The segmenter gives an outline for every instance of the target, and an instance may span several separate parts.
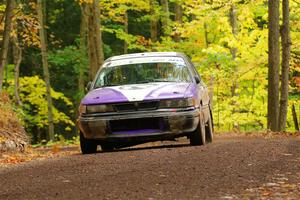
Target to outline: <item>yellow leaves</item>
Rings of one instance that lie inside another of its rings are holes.
[[[141,36],[137,36],[137,40],[136,40],[139,45],[145,46],[145,47],[150,45],[151,41],[150,39],[146,39],[145,37]]]
[[[20,96],[23,103],[23,110],[25,114],[25,121],[27,121],[27,126],[33,126],[44,127],[48,125],[48,116],[47,118],[48,110],[48,106],[46,98],[46,91],[45,82],[37,76],[33,76],[31,77],[24,77],[20,78]],[[65,113],[61,112],[54,107],[53,106],[53,111],[54,123],[58,124],[59,123],[63,123],[69,126],[74,126],[74,123]],[[65,97],[63,93],[55,91],[51,88],[51,95],[54,101],[59,101],[65,104],[71,108],[74,104],[66,97]],[[69,110],[72,111],[72,109]]]
[[[150,4],[149,0],[144,1],[142,0],[137,0],[133,1],[129,0],[102,0],[104,1],[100,1],[101,13],[101,17],[105,20],[112,20],[116,22],[125,23],[124,18],[125,14],[128,10],[132,10],[140,12],[149,12],[150,10]]]
[[[242,26],[244,28],[240,30],[242,31],[246,29],[246,28],[253,29],[257,27],[257,25],[254,21],[254,14],[250,7],[248,6],[242,6],[244,7],[240,7],[239,10],[238,21],[241,27]]]
[[[7,139],[8,138],[4,138],[6,137],[0,135],[0,143],[6,141]]]
[[[93,0],[76,0],[80,3],[79,4],[87,3],[89,4],[93,3]]]
[[[177,30],[183,39],[184,38],[189,38],[193,36],[197,36],[196,37],[202,34],[203,32],[203,22],[200,20],[195,20],[188,23],[186,23],[183,25],[174,24],[177,26]]]
[[[296,77],[296,76],[292,78],[292,82],[293,84],[296,88],[299,93],[300,91],[300,77]]]
[[[6,4],[1,4],[0,7],[0,13],[4,13],[6,8]]]
[[[145,47],[149,47],[151,43],[150,39],[146,39],[145,37],[138,35],[134,35],[128,34],[122,29],[111,29],[104,27],[103,26],[103,31],[105,31],[111,33],[115,33],[117,38],[124,41],[128,44],[128,49],[137,49],[145,51],[148,49]]]
[[[6,5],[7,4],[0,4],[0,22],[2,20],[3,21],[5,13]],[[4,29],[4,23],[0,23],[0,31],[1,33]],[[0,36],[0,43],[2,40],[2,33]]]
[[[29,6],[32,10],[36,10],[37,8],[37,4],[34,2],[30,1],[28,4]]]
[[[202,52],[209,54],[216,54],[225,53],[229,53],[229,50],[220,45],[213,44],[211,45],[209,46],[211,47],[202,50]]]
[[[11,34],[12,36],[17,37],[17,32],[20,38],[19,40],[22,47],[23,46],[28,46],[28,47],[32,46],[36,47],[40,47],[40,42],[39,38],[38,33],[39,24],[34,13],[31,13],[25,14],[22,12],[22,8],[19,7],[17,12],[13,19],[14,26],[13,27],[15,28]],[[35,3],[30,3],[30,5],[34,10],[36,5]],[[18,28],[17,30],[15,29]]]
[[[195,59],[202,64],[201,69],[202,77],[206,78],[207,82],[212,75],[214,78],[213,86],[214,90],[214,115],[217,128],[221,130],[228,130],[232,129],[234,125],[249,129],[258,128],[262,128],[266,126],[266,97],[267,93],[265,88],[267,83],[266,76],[267,73],[265,65],[267,62],[267,56],[266,52],[267,44],[267,30],[258,28],[254,19],[254,14],[251,6],[247,5],[239,5],[237,9],[238,11],[238,30],[236,35],[232,35],[232,28],[230,24],[228,15],[229,11],[224,9],[225,12],[218,10],[217,16],[211,13],[204,18],[207,25],[207,31],[210,42],[208,47],[201,50],[202,54],[198,53]],[[237,57],[233,61],[230,49],[234,47],[237,51]],[[235,83],[237,86],[235,90],[236,96],[232,95],[231,90]],[[234,123],[239,122],[239,124]]]
[[[72,130],[68,125],[65,129],[65,131],[72,131]]]

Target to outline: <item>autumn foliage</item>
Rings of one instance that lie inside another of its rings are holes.
[[[99,52],[95,47],[103,47],[103,55],[100,60],[113,56],[128,53],[159,51],[171,51],[182,52],[189,56],[209,88],[212,99],[214,126],[216,131],[252,131],[265,130],[269,127],[267,122],[268,76],[268,33],[269,25],[267,1],[263,0],[250,1],[230,0],[216,0],[212,1],[200,0],[147,0],[143,1],[133,0],[57,0],[49,1],[43,0],[46,17],[44,27],[48,50],[47,55],[49,66],[55,134],[70,138],[78,133],[75,124],[78,105],[85,92],[84,88],[101,64],[93,62],[92,56]],[[16,1],[11,21],[10,44],[4,71],[3,90],[9,93],[12,103],[17,105],[23,115],[19,116],[31,138],[33,144],[49,139],[46,128],[52,120],[48,120],[48,107],[45,83],[43,76],[41,53],[41,44],[38,30],[42,28],[37,17],[37,0],[32,0]],[[295,131],[295,117],[299,116],[300,110],[300,7],[299,0],[290,0],[289,8],[290,14],[291,57],[289,73],[288,102],[286,131]],[[5,0],[0,2],[0,46],[2,50],[6,8],[9,1]],[[100,11],[98,18],[90,10]],[[94,43],[92,39],[101,34],[101,45],[99,37]],[[19,74],[15,73],[19,62]],[[1,123],[7,123],[7,119],[2,119]],[[95,66],[92,73],[90,66]],[[293,116],[292,107],[296,110]],[[280,16],[284,12],[280,8]],[[91,19],[97,20],[93,24]],[[280,19],[280,26],[284,21]],[[24,53],[18,55],[19,50]]]

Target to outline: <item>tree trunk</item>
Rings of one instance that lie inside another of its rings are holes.
[[[128,33],[128,13],[126,10],[124,17],[124,31],[127,35]],[[128,52],[128,46],[127,41],[124,41],[124,54],[127,54]]]
[[[77,109],[78,108],[80,103],[81,103],[81,98],[83,98],[85,90],[85,84],[87,68],[88,67],[86,62],[87,52],[87,48],[86,44],[87,40],[87,32],[86,19],[83,11],[83,7],[81,5],[81,14],[80,33],[80,44],[79,49],[81,53],[79,60],[80,66],[79,64],[78,83],[78,95],[76,105]],[[76,119],[79,115],[79,111],[80,110],[76,109]],[[75,128],[77,133],[79,131],[77,125]]]
[[[230,11],[230,22],[232,30],[232,33],[235,38],[238,32],[237,15],[237,10],[235,5],[232,5]],[[230,49],[232,56],[233,60],[235,60],[237,51],[237,48],[233,47]]]
[[[15,99],[17,106],[21,106],[22,104],[19,93],[19,81],[20,65],[22,61],[22,52],[23,52],[19,42],[19,37],[18,33],[19,31],[18,22],[16,21],[14,21],[12,27],[15,31],[16,29],[16,35],[12,37],[13,56],[14,68],[14,82],[15,84],[14,89]],[[16,0],[16,2],[15,0],[16,6],[20,4],[19,0]]]
[[[268,11],[269,29],[268,38],[269,36],[268,43],[268,99],[268,116],[267,125],[270,130],[274,131],[278,131],[278,124],[279,90],[279,62],[280,53],[279,44],[279,0],[268,0]]]
[[[175,15],[175,20],[178,24],[182,24],[182,20],[183,14],[182,7],[180,2],[176,2],[175,5],[174,9],[175,13],[174,11]],[[180,40],[180,35],[177,33],[175,33],[174,40],[177,42],[181,41]]]
[[[209,88],[208,86],[209,90],[208,89],[209,93],[210,103],[210,107],[212,110],[214,105],[213,102],[214,104],[213,100],[214,90],[214,85],[215,79],[211,74],[209,82]]]
[[[180,24],[182,24],[182,20],[183,14],[182,6],[180,2],[176,2],[175,5],[175,9],[174,7],[175,13],[175,21],[179,23]]]
[[[0,92],[1,94],[3,83],[3,75],[5,64],[6,66],[9,41],[12,23],[13,12],[15,5],[15,0],[7,0],[5,14],[5,22],[3,34],[3,38],[1,50],[0,55]]]
[[[205,47],[208,48],[209,45],[208,38],[207,24],[205,20],[204,20],[203,24],[204,34]],[[206,3],[206,0],[202,0],[202,2],[205,6]]]
[[[162,19],[161,17],[162,29],[163,35],[167,35],[169,32],[169,22],[170,18],[169,9],[169,5],[168,0],[161,0],[162,12]]]
[[[87,37],[87,26],[86,22],[87,22],[86,18],[84,14],[83,7],[81,7],[81,15],[80,34],[80,51],[82,56],[80,58],[80,64],[78,80],[78,90],[80,95],[83,95],[85,86],[84,80],[84,75],[87,70],[86,68],[87,68],[86,64],[84,61],[86,60],[84,60],[87,55],[86,53],[87,51],[86,43]]]
[[[83,6],[84,10],[84,14],[87,20],[86,22],[87,26],[88,38],[88,45],[89,65],[90,69],[89,70],[89,79],[92,80],[96,74],[98,70],[102,65],[104,61],[104,57],[102,43],[102,38],[100,28],[100,17],[99,0],[93,0],[93,2],[91,3],[84,3]]]
[[[156,0],[150,0],[150,6],[151,20],[150,18],[151,22],[151,40],[152,42],[156,42],[158,39],[158,25],[157,14],[155,9],[157,5],[157,4]]]
[[[233,4],[232,3],[230,10],[229,16],[229,20],[231,25],[231,31],[234,38],[237,36],[238,32],[238,26],[237,13],[237,9],[235,5]],[[238,96],[237,92],[236,92],[238,88],[239,87],[237,78],[238,68],[236,64],[236,62],[233,67],[233,77],[231,89],[231,97]],[[230,51],[232,56],[232,60],[234,61],[236,60],[237,48],[235,47],[230,47]],[[234,105],[233,113],[236,113],[235,105],[237,104],[236,100],[233,100],[232,103],[233,107]],[[239,124],[238,122],[234,122],[233,126],[235,129],[239,129]]]
[[[209,90],[210,104],[211,109],[213,109],[214,104],[213,99],[214,91],[214,87],[215,79],[213,75],[210,75],[209,82],[209,88],[208,86]],[[204,34],[205,48],[208,48],[209,46],[208,36],[207,25],[206,21],[204,20],[203,24]],[[206,0],[202,0],[202,3],[205,4],[206,4]]]
[[[290,51],[290,37],[289,16],[289,0],[282,0],[282,4],[283,22],[281,29],[282,54],[281,84],[280,106],[278,123],[279,129],[280,131],[284,131],[286,127],[287,108],[288,104],[288,99],[289,77],[289,73]]]
[[[237,15],[237,10],[235,5],[233,3],[231,6],[229,17],[230,15],[230,21],[233,37],[237,37],[236,36],[238,32]],[[233,79],[233,84],[231,88],[232,97],[235,96],[236,96],[236,89],[238,88],[238,84],[237,83],[236,78]],[[234,60],[236,59],[237,49],[236,47],[231,47],[230,50],[232,55],[232,59]],[[238,70],[236,65],[234,65],[234,69],[233,69],[235,74],[236,74]],[[235,104],[235,102],[232,103]]]
[[[48,65],[47,50],[45,37],[44,26],[43,13],[43,9],[42,0],[37,0],[37,6],[38,20],[40,25],[39,29],[39,33],[41,45],[41,49],[42,61],[44,77],[46,85],[46,89],[48,108],[48,115],[49,131],[48,129],[49,138],[50,140],[54,141],[54,123],[53,118],[52,101],[51,92],[50,77]]]
[[[209,44],[208,37],[207,24],[204,20],[204,25],[203,23],[204,29],[204,35],[205,43],[205,47],[208,48]]]
[[[292,106],[292,113],[295,129],[295,130],[299,131],[299,127],[298,122],[297,115],[294,103]]]
[[[14,91],[16,103],[18,106],[22,105],[22,103],[19,94],[19,72],[20,66],[22,59],[22,50],[19,44],[17,36],[16,35],[13,39],[13,48],[14,66],[14,83],[15,81]]]

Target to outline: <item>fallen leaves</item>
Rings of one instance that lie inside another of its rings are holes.
[[[300,183],[294,182],[285,177],[287,175],[281,174],[275,174],[272,180],[276,182],[271,182],[264,184],[260,187],[256,188],[252,188],[246,189],[244,196],[244,197],[248,197],[245,199],[252,199],[250,198],[257,199],[298,199],[300,200]]]
[[[17,164],[23,162],[27,161],[26,160],[25,158],[19,156],[3,155],[2,157],[4,158],[0,160],[0,162],[4,163]]]
[[[53,145],[52,147],[48,148],[41,147],[39,148],[27,148],[25,152],[23,153],[4,153],[0,155],[0,167],[3,166],[13,165],[31,161],[35,160],[39,160],[52,158],[62,156],[70,155],[79,153],[79,147],[77,146],[67,146]]]
[[[0,143],[6,141],[7,139],[3,136],[0,135]]]

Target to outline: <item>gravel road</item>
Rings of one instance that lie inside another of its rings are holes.
[[[86,199],[143,199],[147,200],[166,199],[271,199],[299,199],[300,195],[300,140],[295,137],[287,137],[265,138],[261,137],[237,136],[228,137],[218,136],[212,144],[198,147],[191,147],[185,139],[178,142],[154,143],[118,151],[88,155],[75,154],[63,157],[45,160],[38,160],[13,166],[0,168],[0,199],[18,199],[23,200],[46,199]]]

